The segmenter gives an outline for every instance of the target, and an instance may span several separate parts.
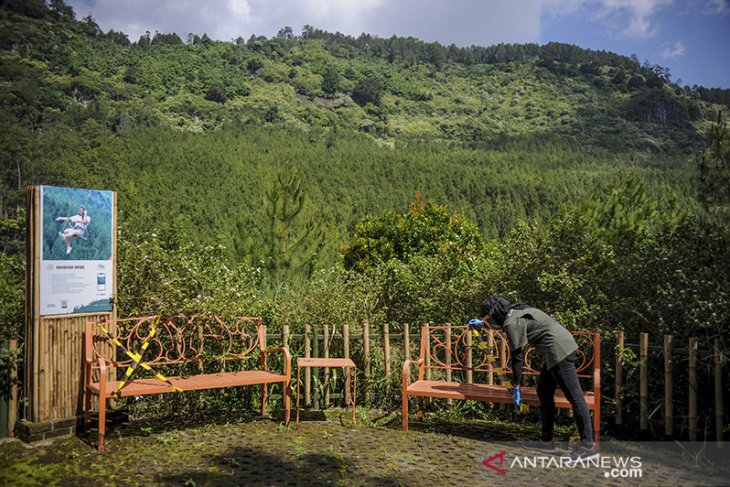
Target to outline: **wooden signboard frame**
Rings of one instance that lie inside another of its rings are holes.
[[[40,235],[42,231],[41,210],[41,186],[32,186],[27,190],[26,269],[25,341],[24,390],[25,394],[24,417],[27,422],[54,422],[61,419],[78,418],[83,412],[83,336],[87,320],[100,320],[104,318],[116,319],[116,304],[112,301],[112,312],[66,314],[41,316],[40,301],[40,288],[42,252]],[[112,207],[112,255],[111,270],[112,296],[117,296],[116,261],[117,257],[116,220],[117,196],[114,191]]]

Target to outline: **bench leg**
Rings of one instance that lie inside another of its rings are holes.
[[[300,415],[300,369],[298,366],[297,373],[297,392],[296,413],[296,422],[299,423]]]
[[[285,409],[285,425],[289,425],[290,421],[291,409],[291,398],[292,394],[290,381],[284,382],[285,392],[284,398],[285,405],[284,403]]]
[[[266,416],[267,404],[267,388],[266,384],[262,384],[261,387],[261,412],[262,416]]]
[[[405,392],[402,395],[402,430],[406,432],[408,431],[408,415],[409,413],[408,396]]]
[[[423,421],[424,419],[424,400],[421,396],[418,399],[419,410],[418,411],[418,417],[419,421]]]
[[[594,440],[597,446],[599,444],[600,434],[600,410],[594,410],[593,413],[594,413],[593,417],[594,433]]]
[[[83,431],[85,434],[88,430],[91,420],[91,392],[85,387],[84,416],[84,420]]]
[[[104,443],[106,420],[106,399],[100,396],[99,399],[99,408],[98,431],[98,452],[104,452]]]

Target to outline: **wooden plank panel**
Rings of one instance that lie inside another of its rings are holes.
[[[112,315],[108,313],[88,314],[80,315],[42,317],[39,321],[39,353],[37,383],[37,400],[39,407],[35,421],[43,421],[67,418],[77,415],[83,408],[83,337],[86,320],[99,321]],[[108,350],[112,347],[104,345]]]

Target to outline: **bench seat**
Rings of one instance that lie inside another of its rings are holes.
[[[167,377],[172,384],[186,391],[199,390],[284,382],[290,379],[285,375],[263,370],[255,370],[253,371],[246,371],[173,377]],[[121,397],[167,393],[173,391],[170,385],[155,378],[146,378],[129,381],[120,392]],[[102,397],[110,398],[117,397],[115,393],[120,381],[107,381],[105,393]],[[86,386],[94,395],[100,395],[100,383],[91,383]]]
[[[456,382],[419,380],[407,386],[407,396],[440,398],[460,400],[475,400],[480,401],[512,404],[512,397],[504,387],[498,385],[478,384],[471,384]],[[521,389],[521,401],[531,405],[539,406],[540,402],[535,387],[523,387]],[[554,395],[556,407],[570,409],[571,405],[561,390],[558,389]],[[593,409],[595,398],[593,392],[585,392],[584,396],[589,408]]]

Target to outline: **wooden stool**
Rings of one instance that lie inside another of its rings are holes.
[[[351,401],[353,409],[353,425],[356,421],[355,417],[356,401],[356,365],[351,359],[345,358],[297,358],[297,415],[296,422],[299,423],[300,407],[300,379],[301,369],[306,367],[313,368],[324,368],[328,367],[333,368],[353,369],[353,389],[351,397]]]

